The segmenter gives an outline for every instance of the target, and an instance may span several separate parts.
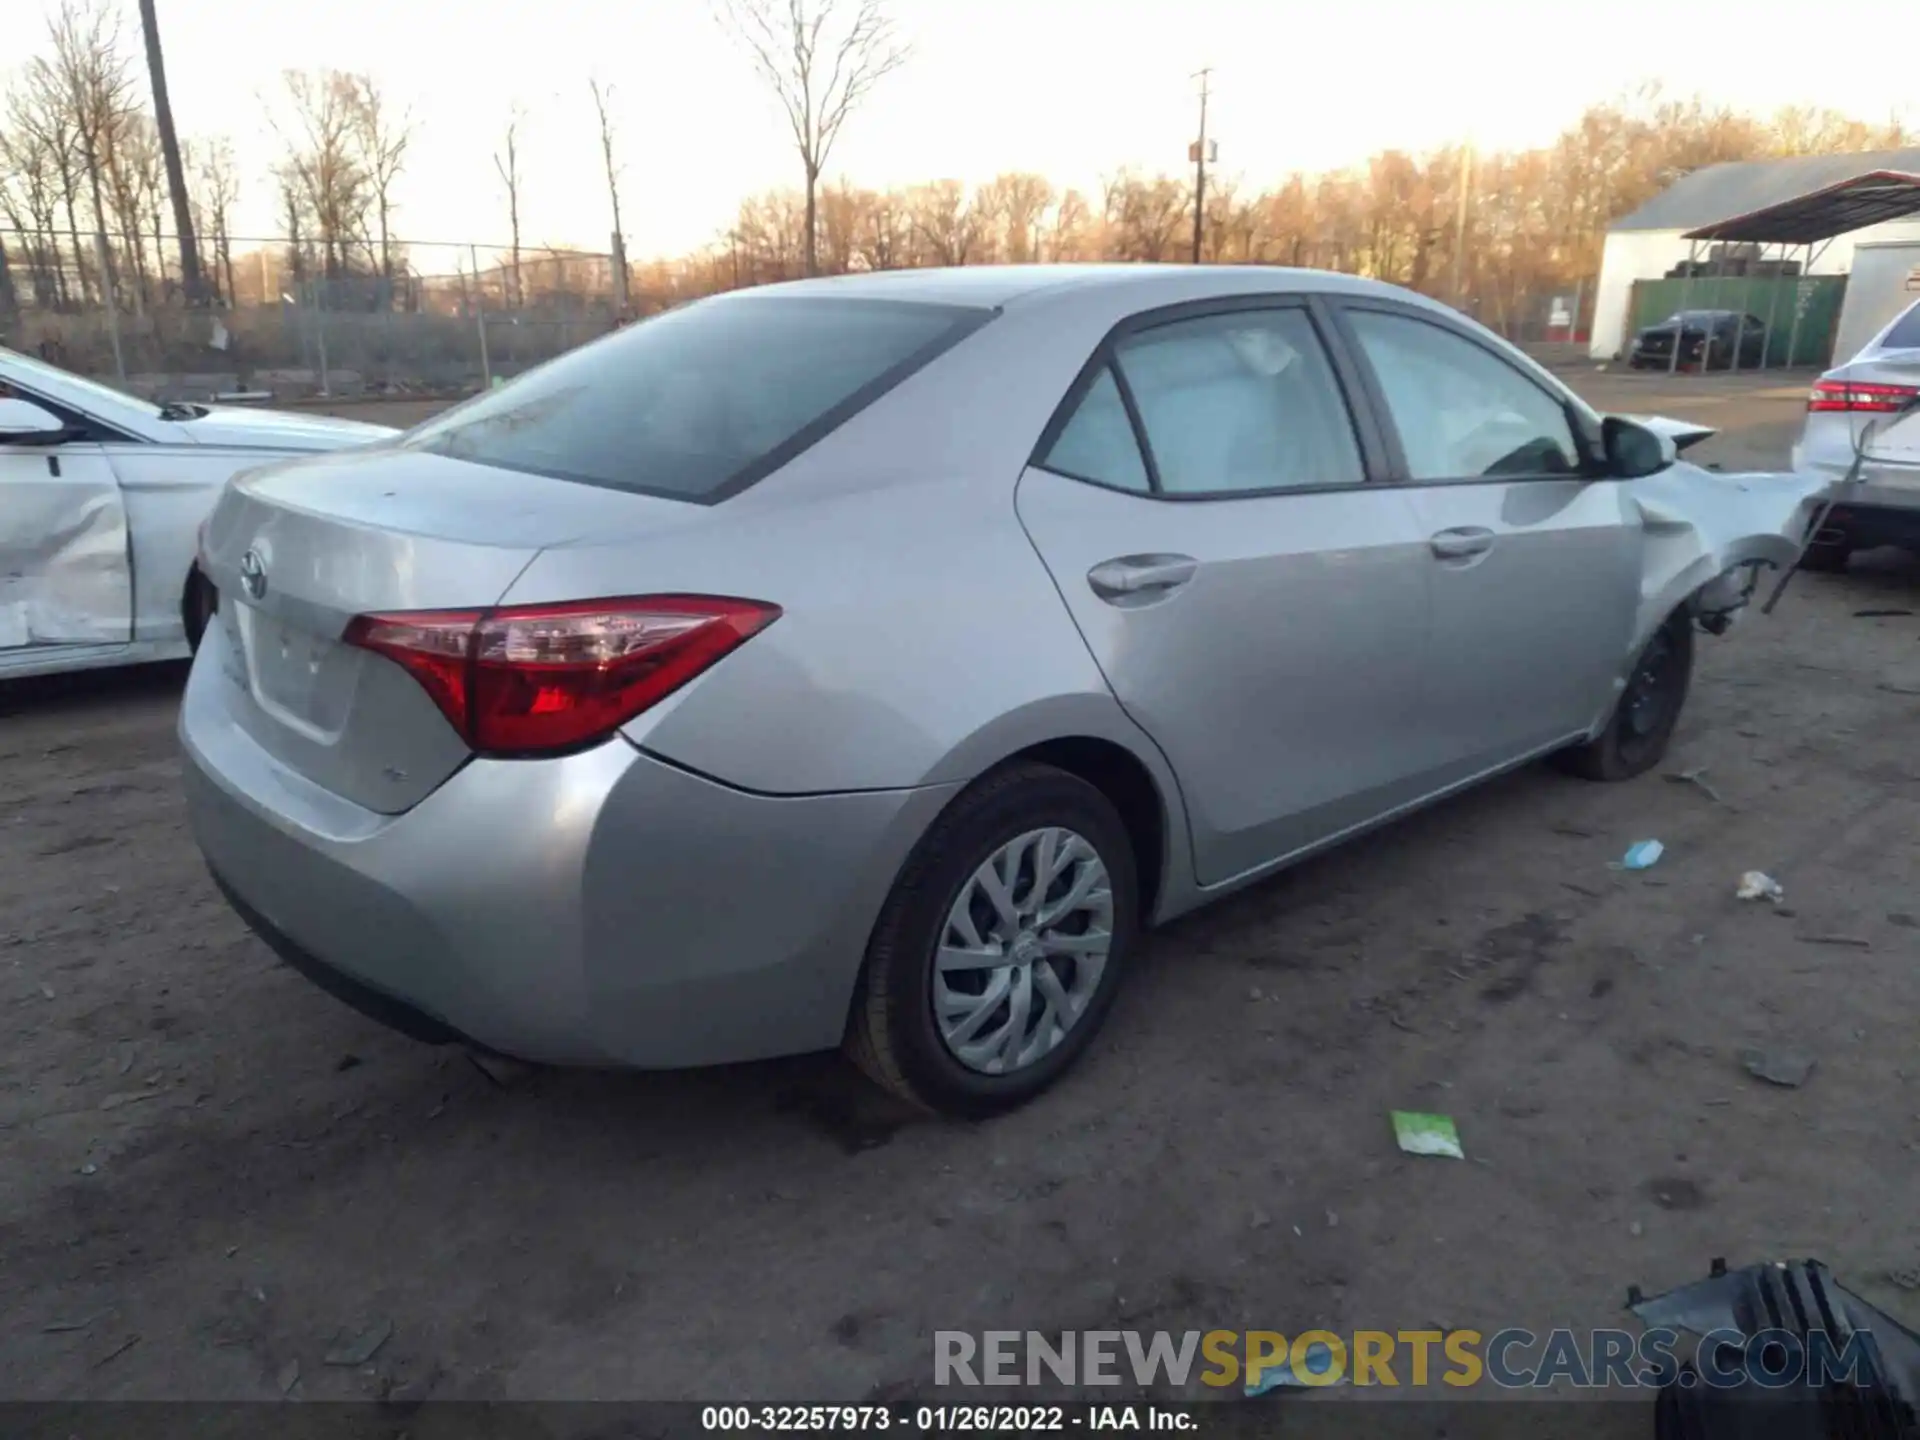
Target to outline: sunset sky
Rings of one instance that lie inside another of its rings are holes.
[[[1645,80],[1757,110],[1793,103],[1833,106],[1865,118],[1918,117],[1910,46],[1860,44],[1862,36],[1903,33],[1893,0],[1855,2],[1837,27],[1800,12],[1711,0],[1547,4],[1542,0],[1379,0],[1361,5],[1296,4],[1291,0],[895,0],[894,13],[916,53],[850,121],[828,171],[874,187],[950,176],[973,183],[1016,168],[1087,187],[1119,166],[1180,170],[1195,126],[1196,68],[1215,66],[1210,129],[1221,145],[1221,170],[1262,186],[1292,171],[1337,168],[1388,146],[1421,152],[1466,137],[1495,148],[1545,142],[1585,106]],[[629,249],[634,258],[695,249],[725,229],[741,195],[799,180],[783,119],[704,0],[540,0],[540,4],[457,4],[450,0],[330,0],[313,5],[157,0],[176,114],[183,137],[225,134],[235,142],[244,178],[235,235],[258,235],[274,226],[269,166],[278,149],[260,97],[278,102],[283,69],[333,67],[370,73],[419,123],[394,226],[410,240],[505,241],[505,196],[490,159],[515,101],[530,112],[522,150],[524,239],[604,250],[610,222],[587,81],[593,74],[614,85]],[[36,42],[35,12],[52,13],[58,0],[28,0],[7,26],[11,52]],[[137,11],[125,0],[129,44],[139,56]]]

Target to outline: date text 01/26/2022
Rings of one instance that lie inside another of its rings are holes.
[[[757,1433],[773,1432],[834,1432],[985,1433],[1153,1430],[1167,1432],[1196,1430],[1197,1417],[1188,1410],[1135,1405],[1029,1406],[961,1405],[876,1405],[826,1406],[782,1405],[723,1405],[702,1407],[701,1429],[711,1432]]]

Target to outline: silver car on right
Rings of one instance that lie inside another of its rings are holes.
[[[1854,552],[1894,544],[1920,553],[1920,413],[1909,408],[1920,396],[1920,300],[1916,300],[1850,360],[1824,373],[1811,388],[1803,433],[1793,452],[1793,469],[1843,479],[1856,459],[1856,445],[1865,448],[1859,479],[1836,490],[1833,504],[1801,561],[1804,569],[1842,571]]]

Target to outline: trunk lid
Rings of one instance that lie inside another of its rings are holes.
[[[201,663],[220,665],[234,721],[269,754],[320,787],[378,813],[400,813],[425,798],[465,762],[469,747],[416,680],[391,660],[340,641],[349,621],[363,613],[414,610],[476,610],[491,607],[542,549],[582,538],[656,531],[701,516],[703,507],[504,470],[410,450],[385,448],[317,457],[245,473],[228,486],[205,527],[201,563],[218,589],[220,624],[210,630]]]
[[[1920,410],[1903,416],[1885,416],[1868,441],[1868,464],[1887,463],[1920,467]],[[1849,367],[1850,378],[1867,382],[1902,386],[1920,389],[1920,350],[1904,348],[1881,351]]]

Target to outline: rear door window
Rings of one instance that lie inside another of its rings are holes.
[[[482,464],[635,492],[707,503],[723,499],[788,461],[986,321],[993,311],[897,301],[816,297],[728,295],[669,311],[573,351],[406,434],[401,445]]]
[[[1073,414],[1046,454],[1042,466],[1070,477],[1122,489],[1144,492],[1152,487],[1136,437],[1111,367],[1103,364]]]

